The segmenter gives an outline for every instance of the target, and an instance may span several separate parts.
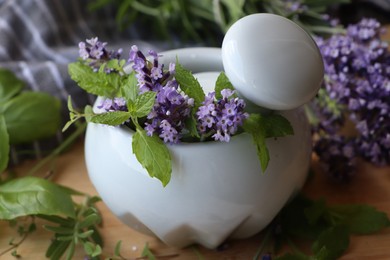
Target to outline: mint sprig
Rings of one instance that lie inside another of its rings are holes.
[[[172,169],[171,162],[171,158],[169,150],[163,142],[159,137],[155,135],[151,136],[147,136],[146,132],[142,129],[137,129],[136,133],[133,135],[132,148],[135,155],[137,159],[141,164],[148,172],[151,177],[155,177],[160,180],[163,186],[165,186],[169,183],[171,176]]]
[[[116,73],[110,73],[108,74],[103,71],[96,72],[89,66],[81,62],[73,62],[68,65],[68,71],[71,78],[83,89],[87,92],[94,95],[106,97],[111,98],[115,96],[123,83],[123,79],[120,74]]]
[[[337,259],[348,249],[351,235],[368,234],[372,234],[390,226],[390,221],[386,213],[379,211],[371,206],[358,204],[327,205],[324,199],[316,200],[309,199],[302,195],[299,195],[291,202],[283,208],[276,219],[275,224],[283,231],[276,239],[275,243],[279,244],[282,241],[289,241],[289,245],[293,245],[293,252],[274,258],[278,260],[296,259],[301,260],[310,260],[314,259],[327,260]],[[307,254],[299,250],[292,242],[300,239],[304,239],[312,242],[311,253]],[[270,228],[275,228],[271,224]]]
[[[288,120],[284,117],[278,114],[273,113],[267,114],[260,114],[252,113],[245,121],[243,127],[245,131],[252,135],[253,141],[256,146],[257,152],[258,157],[260,161],[262,171],[265,172],[268,166],[270,159],[269,151],[266,142],[266,138],[281,137],[294,134],[293,128]]]
[[[201,104],[204,100],[205,96],[204,92],[199,82],[198,81],[190,71],[184,68],[181,64],[177,62],[175,68],[175,78],[179,84],[182,91],[190,97],[194,99],[194,104],[195,102],[194,109],[196,110]]]

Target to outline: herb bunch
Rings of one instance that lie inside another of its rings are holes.
[[[336,34],[327,39],[318,38],[317,42],[324,59],[325,69],[324,87],[320,91],[318,97],[313,103],[315,113],[314,130],[319,138],[316,142],[314,150],[319,157],[324,169],[334,177],[338,179],[348,179],[355,171],[357,159],[362,158],[376,166],[390,165],[390,55],[387,42],[382,41],[380,37],[383,30],[379,22],[374,19],[363,19],[358,23],[347,26],[345,34]],[[347,135],[341,131],[349,122],[352,127],[352,133]]]
[[[153,51],[149,51],[150,60],[135,46],[131,47],[128,60],[116,59],[118,52],[108,51],[105,44],[94,38],[79,45],[81,57],[79,61],[69,64],[69,71],[71,78],[77,82],[79,86],[89,93],[103,97],[103,101],[97,105],[98,111],[94,112],[91,107],[87,106],[83,113],[76,111],[69,100],[70,120],[64,129],[77,120],[84,117],[90,122],[114,126],[125,125],[135,130],[132,142],[133,152],[138,160],[151,176],[159,179],[164,186],[169,182],[172,168],[170,154],[166,144],[175,144],[182,141],[189,142],[194,142],[214,140],[228,142],[232,136],[245,131],[252,134],[254,143],[257,147],[259,158],[263,172],[267,167],[269,159],[268,150],[265,143],[265,138],[278,137],[293,134],[293,130],[288,120],[278,114],[270,113],[266,115],[245,113],[245,102],[237,96],[231,83],[223,72],[219,76],[216,82],[215,91],[206,95],[194,75],[178,62],[169,64],[168,71],[158,60],[159,55]],[[108,55],[114,53],[115,58]]]
[[[382,212],[368,205],[356,204],[328,205],[324,199],[314,200],[308,198],[300,193],[296,198],[286,205],[264,232],[263,242],[258,251],[253,259],[264,259],[287,260],[291,259],[302,260],[309,260],[313,259],[326,260],[330,260],[337,259],[343,255],[349,247],[350,239],[351,235],[366,235],[378,232],[390,226],[390,221],[385,212]],[[297,246],[299,242],[310,242],[311,246],[309,250],[301,249]],[[280,255],[279,250],[286,247],[286,244],[290,250],[282,250],[286,253]]]
[[[326,13],[330,6],[340,4],[349,3],[351,0],[327,0],[323,1],[309,0],[195,0],[170,0],[166,1],[150,0],[145,1],[129,0],[114,1],[106,0],[95,0],[89,5],[92,10],[109,5],[114,5],[116,12],[116,18],[118,25],[122,28],[130,26],[134,24],[141,25],[148,25],[147,28],[142,28],[149,34],[144,36],[156,35],[166,39],[172,39],[179,38],[183,41],[193,40],[211,45],[212,44],[219,46],[223,35],[231,25],[239,19],[247,15],[264,12],[271,13],[283,16],[292,20],[303,27],[311,33],[320,34],[331,34],[340,30],[339,28],[332,27],[329,17]]]

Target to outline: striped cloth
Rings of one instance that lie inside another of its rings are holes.
[[[125,54],[131,44],[136,44],[142,49],[153,49],[160,51],[155,45],[151,45],[141,41],[135,41],[138,37],[137,31],[133,28],[123,31],[118,31],[115,21],[115,10],[109,7],[93,12],[88,10],[88,0],[0,0],[0,67],[12,70],[18,77],[26,82],[26,88],[36,91],[45,91],[62,100],[63,106],[63,125],[68,119],[68,114],[66,106],[67,95],[72,95],[75,107],[81,108],[87,104],[93,102],[93,98],[82,91],[70,78],[67,73],[67,64],[78,59],[78,43],[92,37],[97,36],[103,41],[109,42],[109,49],[123,48]],[[11,162],[16,163],[20,162],[27,150],[36,157],[40,157],[58,145],[64,137],[60,130],[56,138],[35,143],[11,148]]]

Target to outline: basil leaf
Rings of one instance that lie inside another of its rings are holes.
[[[10,148],[9,143],[9,137],[5,121],[4,116],[0,114],[0,175],[7,167],[9,159],[9,152]]]
[[[198,81],[189,70],[186,70],[181,64],[177,63],[176,62],[175,71],[175,78],[176,80],[179,84],[181,89],[185,94],[194,99],[195,107],[195,108],[199,107],[204,100],[205,96],[203,90]]]
[[[68,70],[69,74],[72,79],[77,82],[79,86],[87,92],[91,94],[112,98],[116,93],[119,89],[122,83],[121,80],[121,76],[117,73],[112,73],[108,74],[104,72],[94,72],[91,67],[80,62],[69,63]]]
[[[4,116],[8,131],[11,144],[16,144],[34,141],[35,140],[48,137],[54,135],[59,128],[60,124],[60,101],[46,93],[38,92],[24,92],[9,101],[4,105]]]
[[[109,125],[116,126],[121,124],[130,119],[130,113],[125,111],[113,111],[111,112],[107,112],[105,113],[92,115],[89,120],[94,123],[104,124]]]
[[[123,83],[121,87],[121,91],[120,93],[123,98],[129,103],[129,101],[130,101],[134,102],[139,92],[138,83],[133,70],[127,77]]]
[[[270,158],[268,149],[265,142],[266,138],[266,132],[264,127],[262,123],[262,116],[258,114],[250,114],[249,118],[246,119],[244,123],[243,127],[245,131],[252,135],[253,141],[256,146],[257,152],[258,157],[260,161],[262,171],[264,173],[268,165]]]
[[[228,89],[235,90],[235,89],[228,78],[224,72],[221,72],[217,79],[215,87],[215,96],[217,100],[220,99],[222,99],[222,96],[221,91],[224,89]]]
[[[262,123],[265,129],[266,133],[266,138],[275,137],[282,137],[288,135],[293,135],[294,133],[293,127],[292,127],[290,123],[286,118],[281,115],[272,113],[272,114],[267,115],[263,115],[262,119]]]
[[[334,226],[329,228],[320,234],[317,240],[313,243],[312,248],[313,252],[317,255],[320,254],[323,260],[332,260],[336,259],[342,255],[349,246],[349,235],[348,228],[343,225]]]
[[[155,102],[156,92],[150,91],[149,91],[137,96],[137,97],[135,101],[135,116],[139,118],[147,116],[149,114],[153,107]]]
[[[148,172],[151,177],[155,177],[161,181],[164,187],[170,182],[172,168],[171,163],[171,159],[169,151],[161,139],[157,136],[147,136],[146,132],[141,129],[137,129],[137,130],[133,137],[132,146],[133,153],[135,154],[137,159],[141,164]]]
[[[330,206],[330,212],[334,214],[339,218],[341,218],[341,224],[346,225],[351,233],[360,234],[370,234],[378,231],[386,227],[390,226],[390,221],[386,213],[381,212],[370,206],[366,205],[342,205],[338,206]]]
[[[17,78],[11,71],[4,69],[0,69],[0,104],[3,103],[11,98],[17,94],[22,90],[24,86],[24,82]],[[1,113],[1,109],[0,107],[0,111]]]
[[[48,215],[62,215],[74,218],[75,216],[75,212],[71,196],[52,182],[36,177],[22,177],[10,181],[0,185],[0,219],[10,220],[22,216],[39,214]]]

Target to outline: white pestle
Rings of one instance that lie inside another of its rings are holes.
[[[240,95],[250,104],[273,110],[288,110],[296,108],[306,103],[315,96],[323,80],[324,69],[321,55],[316,44],[309,34],[293,22],[281,16],[270,14],[262,13],[250,15],[240,19],[230,27],[224,38],[222,46],[222,60],[224,69],[227,76]]]

